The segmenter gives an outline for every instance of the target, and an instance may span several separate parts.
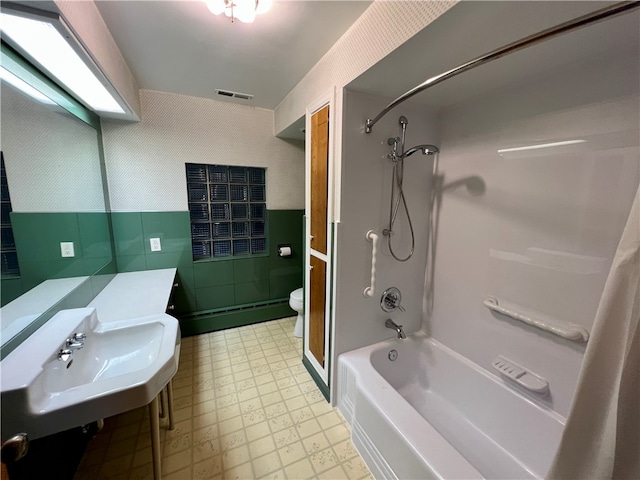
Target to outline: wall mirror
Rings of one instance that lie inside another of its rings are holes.
[[[85,307],[116,273],[115,258],[105,182],[100,131],[97,119],[81,121],[78,114],[70,114],[68,106],[55,95],[26,95],[24,86],[16,87],[19,83],[6,68],[13,58],[6,57],[12,50],[2,42],[2,81],[0,86],[2,171],[2,263],[0,325],[1,352],[2,359],[60,309]]]

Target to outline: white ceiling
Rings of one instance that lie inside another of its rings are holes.
[[[276,0],[270,11],[257,17],[254,23],[231,22],[229,18],[211,14],[203,1],[168,1],[96,0],[96,4],[135,78],[141,88],[170,92],[239,103],[273,109],[370,5],[371,1],[310,1]],[[255,95],[253,100],[230,100],[215,93],[216,88]]]

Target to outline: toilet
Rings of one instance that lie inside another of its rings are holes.
[[[304,303],[303,288],[299,288],[290,293],[289,303],[290,307],[298,313],[296,322],[293,333],[295,337],[299,337],[299,338],[303,336],[303,319]]]

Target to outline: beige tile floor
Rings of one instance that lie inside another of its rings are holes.
[[[349,428],[340,415],[327,403],[301,362],[301,340],[292,336],[295,317],[283,319],[183,339],[179,370],[174,378],[175,416],[175,430],[161,429],[163,480],[215,479],[368,479],[372,476],[351,442]],[[105,427],[89,444],[74,480],[95,480],[102,479],[139,480],[152,478],[148,409],[144,407],[105,420]]]

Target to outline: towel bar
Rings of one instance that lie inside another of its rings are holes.
[[[498,299],[489,295],[484,299],[483,304],[489,309],[496,312],[548,332],[569,340],[582,343],[587,343],[589,336],[589,332],[581,326],[569,323],[561,324],[553,323],[543,320],[530,317],[499,305]]]

